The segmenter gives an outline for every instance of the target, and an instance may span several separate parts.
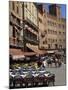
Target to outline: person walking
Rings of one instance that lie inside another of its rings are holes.
[[[42,63],[44,68],[46,68],[47,64],[46,60],[44,60],[43,63]]]

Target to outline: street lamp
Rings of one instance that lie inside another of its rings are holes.
[[[25,27],[24,18],[24,3],[23,1],[22,8],[22,21],[23,33],[23,51],[27,50],[26,49],[26,43],[25,36],[25,32],[24,25]]]

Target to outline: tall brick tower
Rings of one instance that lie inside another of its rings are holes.
[[[53,4],[49,6],[49,13],[52,15],[57,16],[57,18],[60,18],[61,14],[61,9],[59,5]]]

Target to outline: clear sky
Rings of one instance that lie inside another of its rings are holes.
[[[66,5],[61,5],[61,13],[62,17],[64,17],[65,19],[66,15]]]
[[[64,18],[66,18],[66,5],[64,4],[59,4],[59,5],[61,8],[61,16]],[[45,3],[44,7],[48,12],[48,8],[50,4],[46,4]]]

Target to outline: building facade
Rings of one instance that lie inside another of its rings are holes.
[[[66,33],[66,19],[61,17],[61,11],[60,13],[61,8],[57,5],[50,5],[49,8],[49,12],[45,12],[47,11],[45,9],[44,11],[43,4],[39,4],[39,6],[37,3],[29,2],[12,1],[11,1],[9,3],[9,39],[10,49],[12,49],[16,50],[20,49],[25,52],[32,52],[43,53],[38,49],[45,49],[43,50],[48,49],[49,50],[56,49],[65,49],[66,47],[66,35],[65,37]],[[16,52],[15,50],[14,52]]]
[[[38,15],[37,8],[36,4],[32,2],[33,3],[27,2],[14,1],[10,1],[9,4],[9,39],[10,51],[10,55],[16,55],[21,56],[27,54],[28,56],[30,51],[31,52],[30,55],[36,54],[34,52],[34,48],[36,52],[36,50],[34,46],[35,45],[38,50]],[[24,53],[27,52],[29,53]]]
[[[57,5],[50,5],[49,10],[49,12],[47,12],[44,10],[43,9],[43,13],[41,17],[43,18],[42,22],[43,26],[43,28],[41,27],[39,34],[40,33],[39,35],[40,41],[39,45],[41,49],[65,49],[66,45],[65,46],[66,42],[65,40],[66,34],[65,35],[66,31],[66,20],[65,19],[61,17],[60,7]],[[40,25],[39,23],[39,27],[40,29]],[[43,29],[43,31],[41,30]],[[39,21],[40,23],[40,20]]]
[[[38,14],[36,4],[31,2],[23,2],[23,21],[24,27],[23,28],[23,32],[24,38],[23,36],[24,40],[24,48],[25,50],[29,48],[29,45],[38,45]]]
[[[22,48],[23,46],[23,39],[22,41],[23,37],[22,31],[23,33],[22,24],[22,6],[20,2],[14,1],[10,1],[9,4],[9,41],[10,47],[15,48]]]
[[[39,27],[39,32],[38,30],[39,34],[39,47],[40,49],[44,47],[42,47],[43,45],[43,41],[45,34],[44,32],[43,34],[44,30],[44,26],[43,19],[46,19],[44,18],[43,17],[43,5],[41,4],[42,5],[38,5],[38,15]]]

